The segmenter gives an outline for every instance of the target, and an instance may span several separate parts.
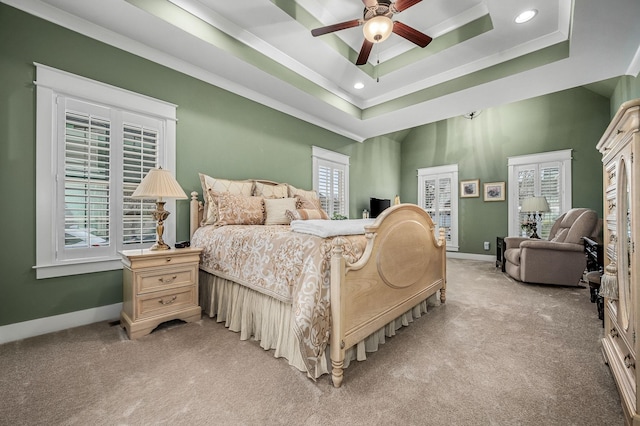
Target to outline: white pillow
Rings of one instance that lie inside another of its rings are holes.
[[[272,199],[264,198],[265,214],[265,225],[288,224],[291,222],[287,214],[287,210],[294,211],[296,210],[296,198],[274,198]]]

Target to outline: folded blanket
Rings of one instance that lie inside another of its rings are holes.
[[[350,219],[348,220],[295,220],[291,221],[291,228],[293,231],[317,236],[325,238],[342,235],[354,235],[365,234],[365,226],[373,224],[376,219]]]

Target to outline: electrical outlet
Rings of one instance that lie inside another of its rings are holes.
[[[484,243],[484,250],[489,250],[490,248],[490,242],[486,241]]]

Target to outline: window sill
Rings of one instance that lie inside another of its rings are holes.
[[[95,259],[80,261],[68,262],[56,264],[42,265],[37,265],[33,267],[36,271],[36,279],[43,279],[66,276],[83,274],[122,269],[122,260],[118,257],[116,258]]]

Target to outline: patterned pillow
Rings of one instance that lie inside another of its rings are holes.
[[[322,209],[321,204],[319,199],[311,199],[305,198],[299,195],[296,195],[295,198],[297,200],[296,207],[297,209],[314,210],[319,210],[322,219],[329,219],[328,214]]]
[[[293,211],[289,210],[286,211],[287,217],[291,220],[303,220],[318,219],[322,219],[329,220],[328,216],[324,210],[312,209],[298,209]]]
[[[289,210],[296,210],[296,198],[276,198],[272,199],[264,198],[265,214],[265,225],[285,224],[289,224],[290,220],[286,213]]]
[[[273,185],[255,181],[254,196],[260,196],[266,198],[287,198],[288,194],[287,184],[279,184]]]
[[[219,193],[227,192],[238,195],[251,196],[253,189],[253,181],[249,180],[238,181],[213,178],[205,174],[199,173],[203,193],[204,203],[204,212],[201,226],[212,224],[217,221],[217,216],[218,208],[216,204],[217,198],[211,191]]]
[[[248,197],[225,192],[218,194],[216,203],[218,207],[216,226],[233,225],[259,225],[264,223],[264,210],[262,197]]]

